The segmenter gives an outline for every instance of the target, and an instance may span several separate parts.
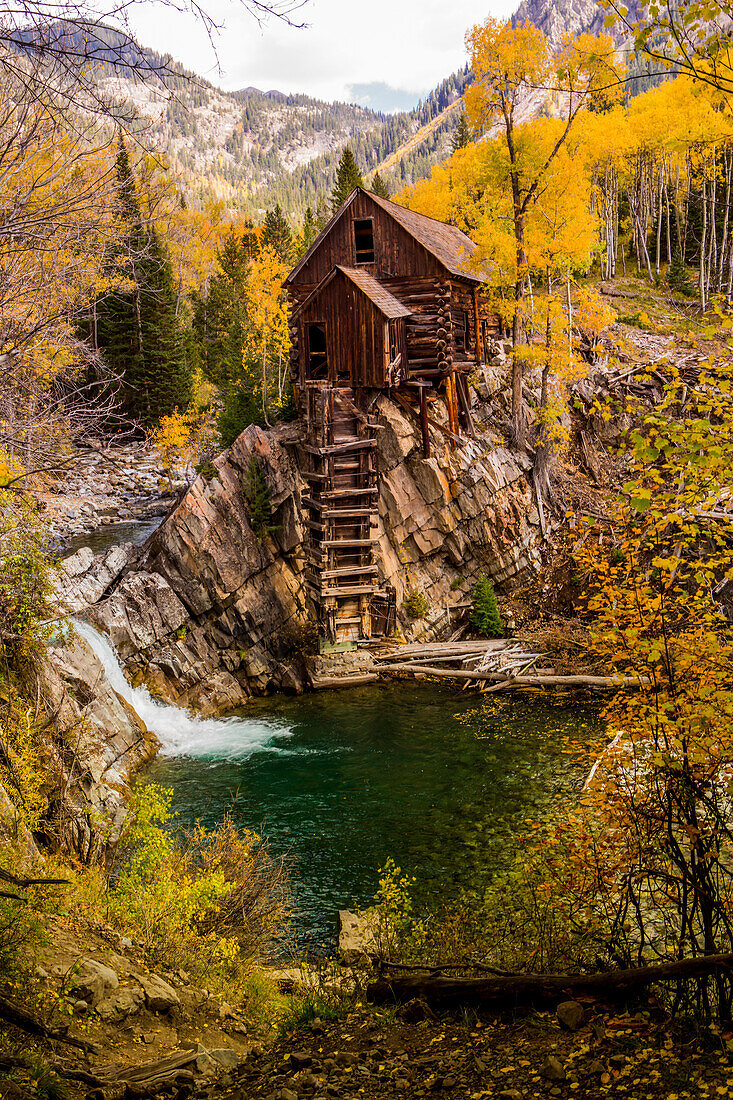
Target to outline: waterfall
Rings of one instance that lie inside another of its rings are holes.
[[[155,700],[144,686],[133,688],[126,679],[117,655],[109,641],[88,623],[74,620],[73,625],[77,633],[89,646],[102,664],[108,684],[117,694],[123,698],[145,724],[160,740],[162,753],[171,756],[181,755],[241,758],[260,750],[282,751],[270,743],[276,735],[280,738],[291,733],[288,723],[270,719],[235,717],[216,719],[201,719],[193,717],[181,708]]]

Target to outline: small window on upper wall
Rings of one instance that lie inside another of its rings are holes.
[[[353,223],[356,259],[356,264],[363,264],[374,263],[375,258],[374,247],[373,220],[370,217],[365,219],[355,219]]]

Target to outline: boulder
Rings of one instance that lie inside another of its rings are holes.
[[[356,965],[372,959],[377,954],[377,922],[375,917],[346,910],[339,910],[338,915],[338,947],[340,955],[347,964]]]
[[[540,1075],[547,1080],[552,1081],[564,1081],[566,1076],[564,1067],[558,1058],[554,1055],[547,1055],[539,1070]]]
[[[97,1014],[107,1022],[117,1023],[139,1012],[145,1002],[145,997],[141,987],[133,986],[120,989],[111,996],[99,1002],[96,1007]]]
[[[175,990],[157,974],[149,974],[145,975],[135,975],[143,989],[147,1008],[154,1012],[166,1012],[180,1004],[180,1000]]]
[[[109,967],[93,959],[83,958],[81,962],[77,973],[72,980],[70,987],[84,1001],[96,1008],[99,1004],[117,990],[119,986],[119,981],[117,973]]]
[[[557,1006],[556,1013],[558,1021],[563,1028],[569,1031],[576,1031],[580,1029],[584,1023],[585,1013],[583,1006],[577,1001],[570,1000],[562,1002]]]

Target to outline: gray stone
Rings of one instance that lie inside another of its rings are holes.
[[[148,974],[146,975],[135,975],[143,989],[147,1007],[153,1012],[165,1012],[180,1004],[180,1000],[175,990],[157,974]]]
[[[144,993],[138,986],[120,989],[110,997],[103,1000],[96,1006],[96,1013],[107,1022],[119,1022],[140,1011],[145,1001]]]
[[[35,976],[40,980],[46,980],[50,977],[48,973],[42,966],[37,966],[35,969]]]
[[[293,1069],[298,1070],[308,1068],[312,1063],[312,1058],[310,1054],[306,1052],[292,1052],[289,1059],[290,1065]]]
[[[117,973],[109,967],[93,959],[83,958],[80,964],[79,970],[70,983],[70,988],[78,994],[79,998],[96,1008],[99,1003],[111,995],[119,986],[119,981]]]
[[[585,1017],[585,1012],[583,1006],[577,1001],[569,1000],[561,1003],[557,1006],[556,1013],[557,1018],[562,1027],[569,1031],[578,1031],[583,1025]]]
[[[299,1100],[298,1094],[292,1090],[288,1088],[281,1088],[277,1094],[278,1100]]]
[[[226,1069],[231,1069],[236,1067],[240,1061],[240,1057],[232,1048],[216,1048],[208,1051],[209,1055],[216,1064]]]
[[[523,1093],[516,1089],[504,1089],[498,1095],[498,1100],[523,1100]]]
[[[554,1055],[547,1055],[542,1065],[539,1070],[540,1075],[547,1080],[554,1081],[564,1081],[566,1076],[564,1067],[559,1059]]]

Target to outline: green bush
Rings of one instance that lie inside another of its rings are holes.
[[[480,575],[473,589],[470,622],[479,634],[485,637],[502,637],[504,633],[504,625],[500,616],[494,590],[490,580],[486,576]]]
[[[198,825],[188,832],[172,828],[171,792],[152,784],[135,788],[124,829],[115,854],[106,901],[109,921],[118,929],[141,940],[149,963],[174,969],[182,967],[220,988],[243,970],[249,970],[287,920],[287,878],[285,861],[271,858],[257,834],[238,829],[228,817],[212,832]]]
[[[690,297],[694,295],[695,291],[686,268],[679,245],[678,244],[673,253],[672,258],[667,270],[667,281],[670,288],[674,289],[686,296]]]
[[[408,590],[402,605],[402,609],[408,617],[416,620],[423,619],[428,612],[430,607],[429,602],[423,593],[419,592],[415,587]]]

